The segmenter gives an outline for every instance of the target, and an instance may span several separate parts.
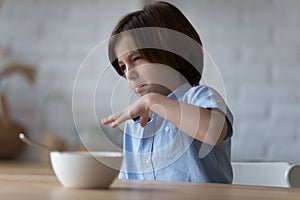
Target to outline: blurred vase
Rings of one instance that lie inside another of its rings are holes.
[[[0,116],[0,159],[4,159],[13,158],[17,156],[20,152],[23,144],[21,140],[20,140],[18,136],[20,132],[24,132],[24,130],[20,124],[12,120],[10,116],[8,107],[5,95],[2,88],[0,88],[0,97],[1,109],[2,113]],[[15,73],[18,73],[24,76],[29,82],[29,83],[33,84],[35,80],[36,71],[30,66],[22,63],[16,62],[12,62],[6,66],[0,73],[0,81],[1,81],[8,76]]]
[[[18,155],[21,150],[23,144],[22,143],[18,136],[20,132],[24,132],[23,128],[17,123],[11,120],[8,113],[8,108],[6,102],[5,97],[2,93],[1,95],[1,99],[2,115],[0,118],[0,158],[3,159],[8,159],[13,158]]]

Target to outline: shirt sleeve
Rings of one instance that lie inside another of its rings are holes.
[[[224,140],[231,137],[233,133],[233,116],[230,110],[225,101],[222,97],[217,91],[212,88],[205,85],[199,85],[201,86],[192,87],[186,94],[184,98],[184,102],[199,106],[205,108],[213,110],[216,110],[220,112],[226,117],[227,127],[227,132],[225,137]]]

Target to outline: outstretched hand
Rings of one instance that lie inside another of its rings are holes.
[[[121,111],[113,114],[107,117],[102,119],[101,122],[104,125],[109,125],[113,128],[114,128],[126,121],[130,119],[134,119],[135,118],[140,117],[140,126],[145,127],[148,121],[150,115],[149,100],[149,95],[152,95],[150,94],[146,94],[138,99],[138,100],[131,104],[127,107]]]

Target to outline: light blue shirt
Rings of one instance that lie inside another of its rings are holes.
[[[214,90],[204,85],[193,87],[186,83],[182,85],[170,94],[168,97],[172,99],[176,99],[183,102],[214,110],[218,110],[226,116],[227,126],[227,133],[222,143],[217,146],[213,146],[194,139],[176,127],[171,123],[164,119],[154,113],[147,125],[143,128],[139,125],[139,120],[130,120],[125,123],[124,132],[124,158],[119,176],[120,179],[131,179],[150,180],[173,181],[196,182],[207,182],[228,183],[232,183],[231,148],[231,143],[233,116],[222,97]]]

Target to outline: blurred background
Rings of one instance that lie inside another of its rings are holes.
[[[296,0],[184,0],[173,0],[169,1],[177,6],[189,19],[200,34],[204,47],[218,67],[223,78],[228,103],[235,117],[232,156],[232,161],[284,161],[300,164],[300,15],[300,1]],[[72,111],[72,92],[76,74],[85,58],[95,46],[108,38],[112,29],[119,19],[129,12],[139,9],[145,4],[153,1],[140,0],[29,0],[2,0],[0,10],[0,73],[11,67],[13,72],[1,78],[0,93],[5,97],[0,112],[1,125],[0,148],[17,145],[7,134],[15,134],[17,127],[25,132],[33,140],[46,143],[62,149],[71,150],[85,148],[75,128]],[[45,159],[45,155],[41,150],[23,145],[18,151],[11,151],[11,159],[39,161]],[[99,147],[107,148],[103,138],[89,139],[91,135],[97,135],[99,131],[95,123],[86,128],[86,142]],[[107,130],[110,138],[117,147],[122,147],[122,135],[119,129]],[[85,117],[85,105],[83,100],[82,107],[82,117]],[[84,84],[86,88],[93,87],[87,79]],[[110,108],[101,108],[101,99],[96,105],[107,112]],[[103,84],[114,85],[114,79]],[[87,91],[82,90],[82,98],[85,98]]]

